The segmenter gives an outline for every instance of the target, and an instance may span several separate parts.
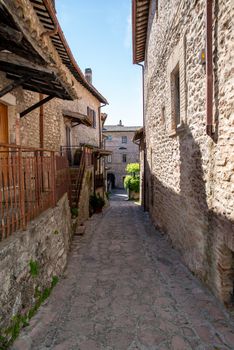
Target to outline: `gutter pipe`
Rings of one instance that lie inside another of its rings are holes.
[[[206,3],[206,131],[207,135],[212,136],[213,134],[213,47],[212,32],[213,10],[213,0],[207,0]]]
[[[146,187],[146,163],[147,159],[146,154],[146,147],[145,136],[144,138],[144,157],[143,182],[143,205],[144,211],[147,211],[146,198],[147,200]],[[142,90],[143,108],[143,122],[144,134],[145,132],[145,111],[144,104],[145,96],[144,79],[144,65],[139,63],[135,63],[142,68]]]

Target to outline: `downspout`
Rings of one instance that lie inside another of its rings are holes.
[[[212,33],[213,11],[213,0],[207,0],[206,3],[206,131],[207,135],[212,136],[213,134],[213,46]]]
[[[99,125],[99,148],[102,148],[102,143],[101,139],[102,139],[101,135],[102,131],[101,120],[101,108],[106,106],[107,104],[108,103],[104,103],[98,107],[98,111]],[[95,174],[96,172],[94,168],[94,195],[96,191]],[[97,166],[97,161],[99,161],[99,174],[100,172],[100,160],[96,159],[96,168]]]
[[[103,104],[98,107],[99,126],[99,148],[102,148],[102,143],[101,138],[102,140],[101,134],[102,130],[101,129],[101,108],[106,106],[108,104],[106,103]]]
[[[146,154],[146,148],[145,137],[144,139],[144,161],[143,178],[143,205],[144,211],[147,211],[146,200],[147,197],[146,192],[146,163],[147,159]],[[144,135],[145,133],[145,111],[144,104],[145,96],[144,79],[144,65],[139,63],[136,64],[142,68],[142,90],[143,108],[143,123]]]
[[[40,144],[40,148],[44,148],[44,105],[42,105],[40,106],[39,119],[39,132]],[[42,101],[44,97],[43,94],[40,93],[39,96],[40,101]]]

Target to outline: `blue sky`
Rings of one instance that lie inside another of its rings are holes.
[[[92,68],[93,74],[93,84],[108,100],[109,106],[103,108],[103,112],[108,113],[108,118],[106,124],[117,124],[120,119],[123,121],[124,125],[142,125],[142,116],[141,67],[132,64],[131,25],[131,0],[56,0],[57,15],[61,26],[69,45],[78,64],[83,71],[88,67]]]

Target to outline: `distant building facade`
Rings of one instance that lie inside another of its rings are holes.
[[[107,177],[108,183],[111,187],[124,188],[124,179],[126,175],[126,168],[127,164],[131,163],[135,163],[139,162],[139,147],[132,141],[135,131],[140,128],[136,126],[123,126],[121,119],[118,125],[107,125],[103,128],[103,132],[105,141],[105,149],[112,151],[112,155],[107,156],[105,162],[105,166],[107,170]]]

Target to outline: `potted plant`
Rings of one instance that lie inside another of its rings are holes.
[[[90,196],[90,205],[92,209],[92,210],[94,213],[98,213],[102,212],[102,209],[105,204],[105,200],[101,197],[99,193],[97,195],[96,193]]]

